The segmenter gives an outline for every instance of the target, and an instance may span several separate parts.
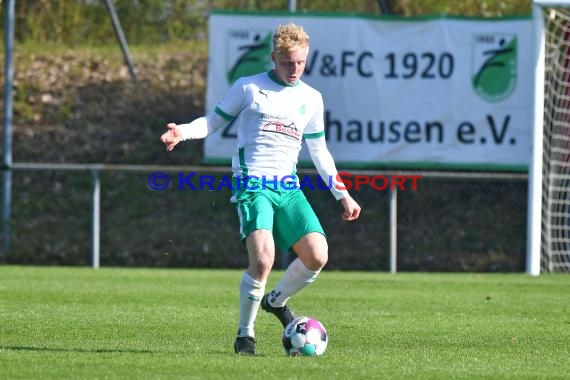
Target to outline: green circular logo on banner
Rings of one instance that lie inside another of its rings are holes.
[[[501,101],[509,97],[516,87],[517,71],[517,41],[516,36],[499,34],[497,35],[479,35],[475,36],[473,55],[473,66],[472,85],[476,93],[483,99],[490,102],[496,102]]]

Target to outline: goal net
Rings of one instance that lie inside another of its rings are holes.
[[[529,214],[534,231],[529,230],[530,234],[536,234],[534,267],[533,274],[556,272],[570,272],[570,1],[534,1],[534,13],[537,36],[537,69],[535,113],[534,157],[530,175],[532,181],[536,181],[535,187],[531,187],[531,194],[537,204],[536,212]]]

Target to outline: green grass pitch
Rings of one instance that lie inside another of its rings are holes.
[[[290,358],[285,355],[280,342],[281,328],[276,318],[260,310],[256,326],[259,357],[245,357],[234,354],[232,347],[236,331],[238,288],[241,271],[215,270],[81,268],[0,266],[0,379],[386,379],[568,379],[570,371],[570,275],[545,275],[533,277],[522,274],[453,274],[346,272],[324,271],[316,282],[290,301],[290,306],[300,315],[312,315],[322,321],[330,335],[329,347],[323,356],[315,358]],[[272,272],[268,288],[274,284],[281,272]]]

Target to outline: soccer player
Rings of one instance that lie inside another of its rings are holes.
[[[274,64],[274,70],[238,79],[219,102],[214,111],[187,124],[169,123],[161,139],[169,152],[182,140],[203,138],[233,122],[237,130],[237,145],[233,155],[232,166],[234,181],[232,201],[235,202],[240,223],[240,237],[247,247],[249,264],[240,281],[239,324],[234,349],[239,354],[256,355],[254,324],[260,305],[262,309],[275,315],[284,327],[296,317],[287,304],[288,299],[313,282],[328,261],[328,247],[324,231],[317,217],[298,185],[299,181],[295,173],[302,139],[305,139],[311,157],[320,175],[344,209],[342,218],[347,221],[358,219],[361,209],[338,180],[336,166],[326,144],[324,133],[324,107],[321,94],[301,80],[309,50],[309,37],[301,26],[289,24],[278,26],[274,34],[271,57]],[[274,289],[265,295],[265,286],[275,260],[275,245],[284,250],[292,250],[298,256],[289,266]]]

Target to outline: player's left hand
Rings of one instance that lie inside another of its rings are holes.
[[[340,200],[340,201],[344,209],[343,219],[347,221],[351,221],[355,220],[360,216],[361,208],[355,200],[349,195],[346,196]]]

